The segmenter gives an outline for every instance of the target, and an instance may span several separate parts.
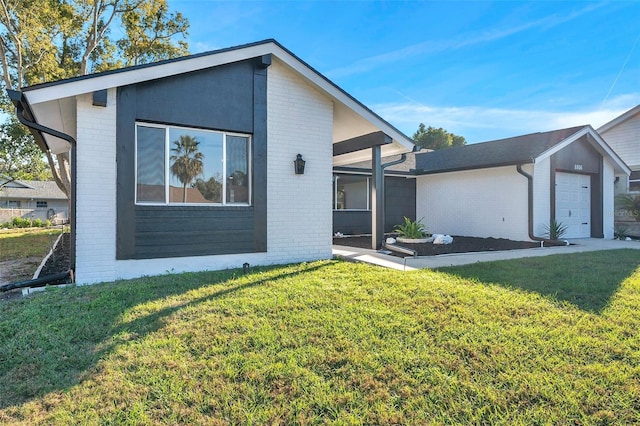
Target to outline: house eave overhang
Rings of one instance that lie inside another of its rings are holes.
[[[581,138],[586,137],[587,141],[602,155],[611,159],[614,166],[614,173],[619,174],[630,175],[631,171],[629,167],[605,141],[595,129],[589,125],[587,125],[572,135],[566,138],[559,143],[553,146],[536,157],[535,161],[540,161],[550,157],[554,154]]]
[[[338,103],[343,107],[365,120],[374,131],[381,131],[391,139],[391,143],[385,145],[382,152],[384,156],[410,152],[414,146],[412,140],[342,89],[273,39],[269,39],[259,42],[153,63],[31,86],[23,89],[24,98],[36,109],[40,105],[55,102],[60,104],[53,108],[49,108],[44,116],[39,118],[37,110],[34,118],[38,119],[47,116],[47,122],[64,122],[64,109],[72,106],[61,104],[63,99],[119,87],[177,75],[255,58],[260,58],[266,55],[273,55],[304,78],[308,82],[330,97],[334,103]],[[334,156],[334,164],[347,164],[371,157],[370,150],[366,149]],[[357,137],[370,132],[370,130],[361,134],[350,134],[349,137]],[[52,114],[61,114],[59,118],[51,117]],[[342,140],[332,140],[336,143]]]
[[[425,169],[416,169],[413,173],[417,176],[438,174],[456,172],[486,169],[504,167],[535,163],[535,159],[529,159],[523,159],[515,161],[503,162],[498,162],[489,164],[485,164],[474,166],[465,166],[455,167],[440,169],[431,170]]]
[[[629,110],[612,120],[598,128],[597,132],[601,134],[606,132],[612,128],[617,126],[622,123],[636,115],[640,113],[640,105],[638,105],[633,108]]]
[[[21,114],[28,120],[37,121],[29,103],[22,92],[7,89],[7,94],[15,108],[18,115]],[[50,148],[42,132],[29,127],[28,128],[36,143],[40,149],[44,152],[50,151]]]
[[[372,173],[371,169],[366,169],[354,167],[334,166],[333,169],[334,173],[338,174],[342,173],[347,174],[352,174],[371,175]],[[385,176],[394,176],[401,177],[414,178],[416,175],[414,171],[397,171],[386,169],[385,172]]]

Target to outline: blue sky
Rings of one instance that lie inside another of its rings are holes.
[[[185,14],[191,22],[189,40],[191,52],[195,53],[273,38],[402,131],[411,136],[421,122],[462,135],[470,143],[584,124],[599,126],[640,103],[640,1],[545,1],[527,2],[513,1],[431,2],[391,1],[379,2],[357,1],[243,1],[169,0],[170,7]]]

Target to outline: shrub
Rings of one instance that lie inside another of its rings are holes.
[[[31,221],[28,219],[23,218],[19,217],[14,217],[12,221],[13,227],[16,228],[26,228],[31,227]]]
[[[394,232],[398,233],[400,237],[411,239],[417,239],[425,237],[426,233],[427,233],[424,226],[421,222],[421,220],[413,221],[406,217],[404,217],[404,223],[398,225],[394,228]]]
[[[544,230],[545,228],[545,235],[547,235],[549,239],[553,240],[557,240],[563,237],[566,233],[568,226],[554,219],[550,223],[549,225],[545,225]]]
[[[44,225],[44,224],[42,220],[43,219],[37,218],[34,221],[33,219],[32,226],[35,227],[43,227]]]
[[[633,217],[635,221],[640,222],[640,195],[636,194],[618,194],[615,199],[616,203],[616,207],[628,211],[629,215]]]
[[[618,224],[616,224],[614,228],[614,239],[623,240],[625,240],[628,235],[627,234],[628,227],[624,225]]]

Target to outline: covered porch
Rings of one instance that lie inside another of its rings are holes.
[[[366,118],[352,110],[347,105],[335,103],[334,108],[333,159],[333,167],[364,161],[371,161],[371,168],[370,189],[367,195],[367,205],[370,209],[371,227],[371,248],[375,250],[379,249],[384,239],[384,167],[389,164],[383,164],[381,158],[411,152],[414,146],[410,138],[376,115],[371,112],[371,119]]]

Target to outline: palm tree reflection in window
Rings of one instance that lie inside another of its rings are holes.
[[[195,137],[187,135],[180,135],[178,140],[173,142],[174,146],[171,150],[172,154],[169,158],[172,162],[170,169],[171,173],[183,184],[183,203],[187,203],[187,188],[195,178],[203,173],[204,166],[203,163],[204,155],[199,151],[198,147],[199,143]]]

